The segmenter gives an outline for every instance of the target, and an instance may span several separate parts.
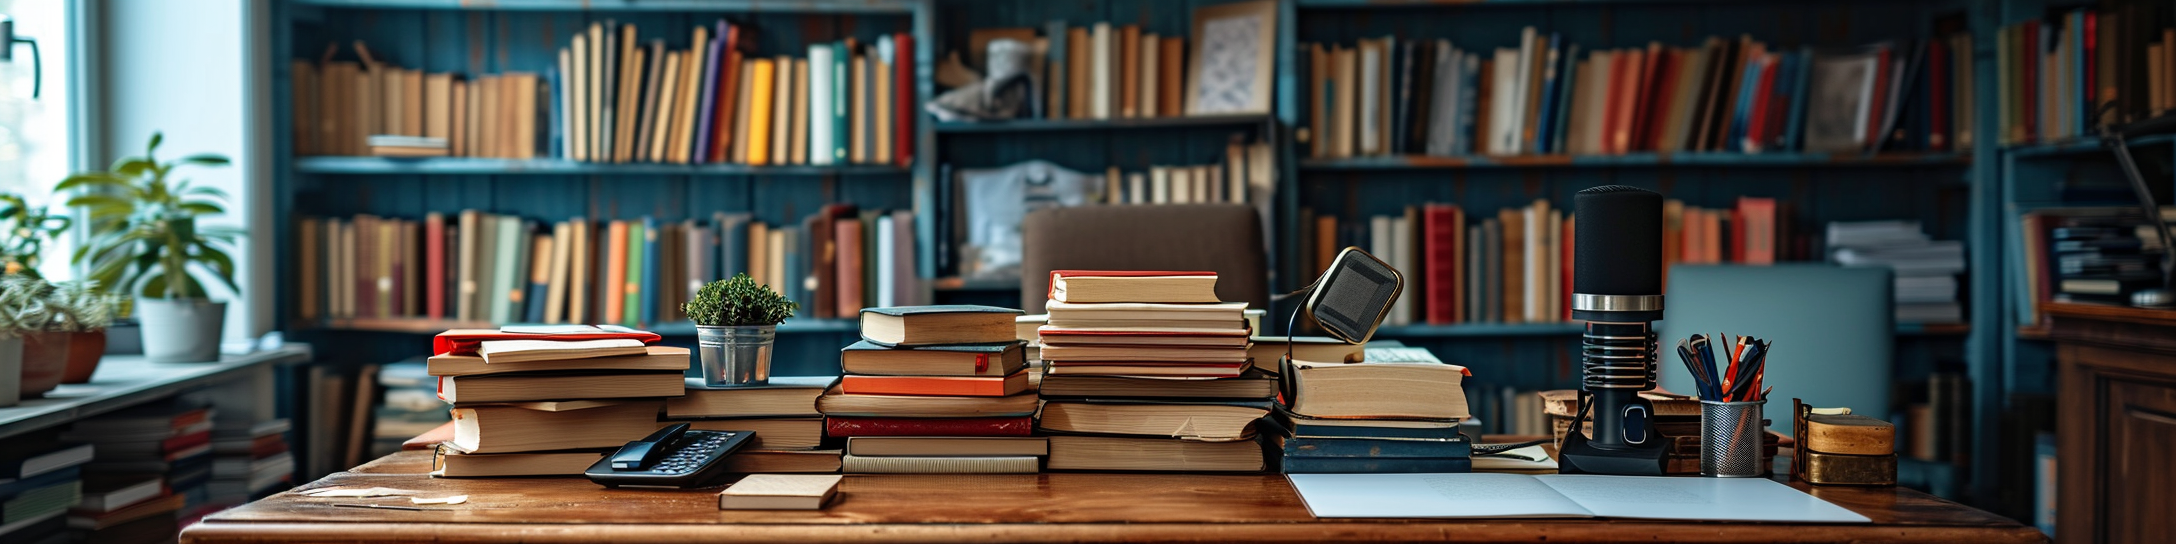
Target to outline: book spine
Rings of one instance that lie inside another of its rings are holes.
[[[826,417],[826,437],[883,436],[1031,436],[1034,426],[1032,417],[974,418],[879,418],[857,417]]]
[[[847,454],[842,457],[841,464],[842,471],[848,473],[879,474],[974,474],[1037,473],[1040,467],[1040,458],[1032,456],[1006,457],[867,457]]]

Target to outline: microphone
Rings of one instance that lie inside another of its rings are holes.
[[[1662,319],[1662,195],[1630,186],[1612,185],[1588,188],[1575,194],[1575,263],[1571,302],[1572,317],[1586,322],[1581,348],[1582,372],[1580,414],[1592,409],[1593,438],[1583,436],[1576,420],[1561,449],[1561,472],[1634,475],[1662,475],[1667,441],[1652,431],[1653,406],[1637,393],[1655,388],[1657,339],[1651,322]]]

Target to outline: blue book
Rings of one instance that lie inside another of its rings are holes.
[[[1786,113],[1792,100],[1795,87],[1793,80],[1796,74],[1796,59],[1794,53],[1780,52],[1776,54],[1776,69],[1770,99],[1770,108],[1785,108]],[[1783,151],[1781,137],[1777,140],[1759,142],[1763,151],[1774,152]]]
[[[1282,460],[1282,471],[1289,474],[1324,473],[1464,473],[1471,472],[1471,458],[1465,458],[1371,458],[1329,458],[1284,456]]]
[[[1541,102],[1538,106],[1536,133],[1533,151],[1538,154],[1545,154],[1551,151],[1553,122],[1558,106],[1556,99],[1560,76],[1561,52],[1560,35],[1551,32],[1547,40],[1540,94],[1536,95]]]
[[[661,284],[659,227],[653,217],[645,216],[642,221],[643,262],[642,267],[640,308],[639,319],[641,323],[657,323],[660,315],[658,305],[660,291],[674,287]]]
[[[61,469],[37,475],[30,478],[15,480],[0,484],[0,501],[10,500],[25,492],[81,479],[81,466],[70,466]]]
[[[1809,46],[1797,53],[1796,70],[1793,80],[1792,100],[1785,129],[1783,149],[1787,151],[1802,151],[1803,143],[1803,128],[1806,105],[1809,99],[1808,95],[1811,69],[1813,63],[1813,52]]]
[[[811,300],[804,280],[808,275],[807,251],[801,251],[794,249],[802,247],[804,233],[800,227],[784,227],[783,246],[789,249],[784,251],[785,289],[784,295],[791,300],[804,302],[796,311],[795,317],[802,318],[811,317],[813,310],[812,305],[805,302]]]
[[[1455,133],[1458,133],[1456,155],[1472,155],[1476,109],[1476,96],[1479,90],[1475,88],[1478,80],[1480,62],[1477,54],[1467,53],[1464,57],[1462,73],[1459,84],[1460,88],[1459,123]]]
[[[1053,67],[1042,82],[1043,89],[1034,89],[1035,94],[1031,98],[1030,103],[1036,105],[1032,113],[1034,118],[1043,119],[1053,118],[1052,112],[1065,108],[1069,88],[1067,80],[1067,69]],[[1044,34],[1047,41],[1046,59],[1051,59],[1055,65],[1062,67],[1063,59],[1068,59],[1067,26],[1064,20],[1052,20],[1045,23]],[[912,62],[913,51],[901,51],[896,58],[901,62]]]
[[[1548,148],[1551,152],[1562,153],[1567,150],[1569,111],[1573,101],[1572,91],[1577,81],[1577,60],[1580,49],[1577,43],[1570,45],[1567,52],[1563,57],[1558,73],[1560,81],[1556,88],[1555,108],[1549,133],[1551,137]]]
[[[833,138],[835,164],[848,163],[851,135],[849,124],[851,110],[849,101],[852,82],[849,71],[852,52],[843,41],[834,42],[832,92],[833,106],[832,110]]]
[[[1745,152],[1744,137],[1746,133],[1749,111],[1757,91],[1761,70],[1761,64],[1758,58],[1752,58],[1742,67],[1737,96],[1726,133],[1725,149],[1730,151]]]
[[[714,215],[714,222],[718,231],[717,261],[713,267],[713,278],[702,278],[706,280],[728,279],[737,274],[748,272],[748,226],[752,218],[751,213],[726,213],[720,212]]]
[[[1317,438],[1298,435],[1284,440],[1283,451],[1287,457],[1343,458],[1356,459],[1408,459],[1466,458],[1471,456],[1471,444],[1463,435],[1447,440],[1410,439],[1328,438]]]
[[[539,256],[532,254],[527,260],[530,265],[527,277],[519,279],[524,290],[522,320],[529,323],[543,323],[544,317],[545,299],[548,295],[550,263],[544,263],[543,267],[534,266]],[[552,239],[554,244],[567,242],[566,240]],[[534,247],[532,234],[531,247]]]

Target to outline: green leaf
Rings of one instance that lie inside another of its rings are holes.
[[[55,192],[63,192],[88,187],[125,187],[129,186],[129,181],[106,172],[88,172],[70,176],[55,186]]]
[[[169,298],[168,274],[163,271],[152,274],[142,279],[142,286],[139,292],[141,296],[148,298]]]
[[[129,179],[141,178],[145,173],[154,171],[157,167],[150,159],[143,157],[128,157],[117,161],[110,170],[112,174]]]
[[[191,187],[181,193],[186,196],[206,196],[215,198],[221,200],[226,200],[229,198],[227,194],[218,188],[209,186],[199,186],[195,187]]]
[[[146,150],[146,156],[150,157],[163,140],[163,132],[156,130],[149,140]]]
[[[181,158],[180,162],[185,163],[196,164],[208,166],[225,166],[231,164],[231,160],[222,155],[208,153],[204,153]]]
[[[200,201],[184,202],[179,208],[181,210],[197,216],[207,216],[224,214],[225,210],[216,204]]]

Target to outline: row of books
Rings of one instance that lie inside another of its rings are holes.
[[[610,323],[634,325],[685,320],[679,308],[703,283],[745,272],[803,304],[801,317],[849,317],[865,304],[902,305],[925,297],[914,276],[913,212],[862,211],[846,205],[830,205],[796,225],[767,225],[744,213],[717,213],[708,221],[659,222],[651,219],[593,222],[579,218],[549,224],[472,210],[453,215],[430,213],[421,221],[361,215],[350,218],[300,218],[297,225],[301,253],[299,315],[302,319],[418,317],[492,323]]]
[[[373,56],[360,41],[354,45],[356,60],[334,60],[337,47],[330,47],[321,59],[298,59],[289,63],[292,92],[292,144],[295,155],[461,156],[529,159],[548,152],[553,132],[547,121],[552,118],[552,89],[547,77],[530,72],[514,72],[465,78],[453,73],[431,73],[397,66]]]
[[[1407,207],[1403,215],[1374,215],[1365,222],[1339,223],[1339,218],[1302,209],[1302,243],[1303,269],[1318,269],[1328,264],[1342,247],[1362,247],[1404,273],[1406,287],[1386,318],[1386,325],[1478,323],[1535,323],[1568,321],[1575,225],[1567,210],[1553,208],[1547,199],[1539,199],[1525,207],[1500,209],[1493,215],[1469,214],[1457,204],[1427,204]],[[1770,198],[1741,197],[1731,209],[1706,209],[1671,200],[1664,202],[1664,264],[1715,264],[1724,262],[1763,265],[1805,256],[1789,227],[1789,207]]]
[[[2020,326],[2046,326],[2044,307],[2051,302],[2092,302],[2127,304],[2131,294],[2141,289],[2162,287],[2162,254],[2167,251],[2138,207],[2071,207],[2039,209],[2020,214],[2014,264],[2021,272],[2012,288],[2019,301],[2016,318]],[[2162,208],[2160,212],[2164,221],[2176,221],[2176,208]]]
[[[562,154],[572,160],[600,162],[788,164],[909,164],[912,159],[916,109],[914,39],[909,33],[888,34],[869,42],[853,38],[808,45],[805,55],[759,55],[754,48],[756,28],[719,19],[714,25],[695,25],[686,50],[668,50],[663,38],[642,43],[635,23],[595,22],[559,51],[561,112]]]
[[[2159,115],[2176,106],[2176,86],[2169,85],[2169,74],[2176,73],[2176,63],[2169,58],[2170,44],[2176,44],[2176,31],[2166,27],[2164,8],[2148,3],[2114,3],[2109,10],[2087,7],[2050,9],[2045,16],[2002,27],[1997,38],[1997,66],[2002,144],[2013,145],[2091,137],[2095,127],[2105,123],[2128,122]]]
[[[1957,32],[1914,45],[1879,43],[1848,52],[1818,53],[1809,48],[1786,50],[1749,38],[1711,37],[1696,47],[1647,46],[1586,52],[1558,35],[1526,27],[1517,47],[1470,51],[1446,39],[1403,39],[1393,36],[1360,40],[1353,45],[1301,44],[1307,124],[1303,139],[1311,158],[1406,155],[1611,155],[1638,152],[1724,152],[1805,151],[1849,153],[1907,150],[1942,151],[1969,147],[1973,115],[1970,89],[1971,63],[1954,61],[1958,51],[1970,52],[1971,36]]]
[[[179,529],[213,512],[264,497],[291,484],[295,465],[285,437],[290,425],[283,419],[260,421],[221,416],[210,404],[208,391],[193,391],[163,400],[79,421],[63,431],[17,440],[0,449],[0,500],[7,504],[0,516],[0,538],[10,542],[41,542],[60,534],[64,541],[121,542],[168,542]]]
[[[1062,21],[1051,21],[1039,30],[1028,27],[989,28],[972,31],[970,37],[973,58],[980,59],[984,54],[983,46],[994,39],[1013,39],[1025,43],[1038,57],[1026,117],[1046,119],[1109,119],[1177,117],[1186,115],[1186,37],[1145,32],[1140,25],[1114,25],[1104,21],[1084,27],[1069,27]]]

